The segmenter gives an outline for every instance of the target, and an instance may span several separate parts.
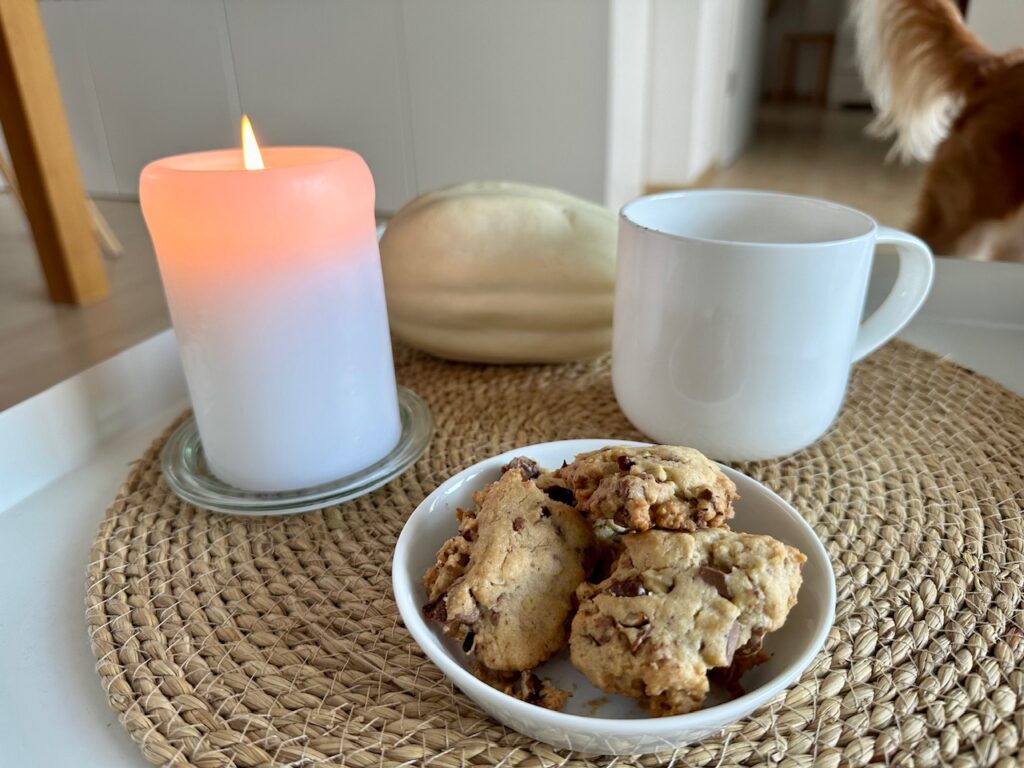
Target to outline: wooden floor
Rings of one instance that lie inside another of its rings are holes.
[[[170,322],[150,241],[137,202],[98,201],[98,206],[125,247],[122,257],[104,260],[111,283],[111,299],[83,308],[50,303],[29,231],[21,210],[9,194],[0,194],[0,378],[0,411],[169,327]]]
[[[762,110],[753,142],[735,164],[712,174],[705,185],[715,187],[769,189],[830,199],[862,210],[884,225],[903,228],[911,219],[924,166],[884,162],[889,144],[866,136],[863,132],[872,115],[868,110],[820,110],[807,107],[781,108],[773,107]]]
[[[50,304],[46,297],[45,288],[25,220],[10,195],[0,194],[0,411],[170,326],[152,249],[137,203],[101,200],[98,205],[125,246],[124,256],[106,262],[112,285],[112,299],[84,309]],[[829,198],[864,210],[886,225],[903,226],[911,214],[921,169],[883,163],[886,146],[862,134],[869,115],[863,112],[822,112],[803,108],[791,110],[765,110],[760,118],[757,134],[748,151],[731,167],[717,172],[707,181],[710,186],[774,189]]]

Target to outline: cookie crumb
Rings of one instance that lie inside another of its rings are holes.
[[[610,702],[607,696],[602,696],[590,700],[583,706],[591,716],[597,716],[600,710]]]
[[[531,670],[520,672],[504,672],[490,669],[478,664],[473,671],[474,675],[495,689],[522,701],[553,710],[561,710],[572,695],[569,691],[559,688],[549,678],[541,678]]]

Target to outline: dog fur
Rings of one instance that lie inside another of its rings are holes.
[[[1024,48],[1001,54],[988,50],[967,28],[950,0],[858,0],[853,9],[859,65],[878,114],[868,130],[879,137],[896,138],[890,156],[929,163],[910,231],[925,240],[936,254],[962,256],[984,260],[1024,260]]]

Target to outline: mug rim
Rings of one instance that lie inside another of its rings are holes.
[[[859,241],[878,234],[879,224],[873,217],[851,206],[812,196],[766,190],[738,188],[717,188],[713,189],[690,189],[672,190],[639,196],[622,205],[618,217],[626,223],[646,233],[676,241],[731,246],[738,246],[758,248],[817,248],[842,245]],[[856,216],[868,224],[867,231],[850,237],[797,242],[780,241],[776,242],[720,238],[710,238],[678,234],[643,224],[631,215],[630,209],[644,202],[692,197],[715,197],[720,196],[766,197],[795,200],[812,203],[828,209],[841,210]]]

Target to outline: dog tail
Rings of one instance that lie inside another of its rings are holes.
[[[890,155],[905,160],[929,161],[963,106],[966,96],[1000,65],[1002,57],[989,51],[966,27],[954,5],[948,0],[857,0],[853,9],[859,65],[878,115],[868,128],[871,133],[881,138],[896,137]]]

